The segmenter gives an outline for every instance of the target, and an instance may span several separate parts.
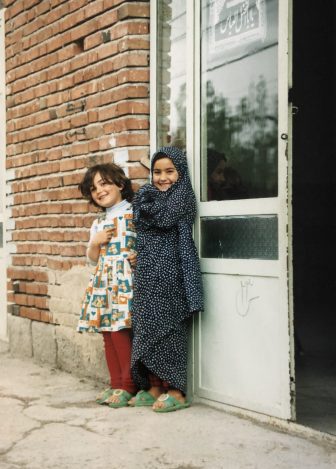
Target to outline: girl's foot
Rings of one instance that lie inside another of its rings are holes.
[[[163,409],[167,407],[165,401],[164,396],[169,395],[167,396],[171,396],[182,405],[184,405],[186,401],[185,397],[182,392],[176,389],[170,389],[166,394],[162,394],[159,399],[156,400],[152,407],[154,411],[161,409]]]
[[[132,394],[125,390],[121,389],[115,389],[113,393],[105,402],[109,407],[115,408],[126,407],[128,406],[128,401],[132,398]]]
[[[105,404],[107,399],[113,394],[114,390],[111,388],[107,388],[96,396],[96,403],[99,404]]]
[[[130,399],[128,403],[129,405],[134,407],[136,404],[136,398],[140,399],[141,397],[141,393],[145,392],[151,395],[155,401],[161,394],[162,393],[162,389],[161,388],[157,386],[152,386],[148,391],[144,391],[142,390],[138,392],[136,396],[134,396]]]

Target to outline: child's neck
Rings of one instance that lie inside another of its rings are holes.
[[[106,207],[106,212],[109,213],[116,211],[122,208],[127,205],[128,205],[128,201],[125,199],[122,200],[116,204],[113,205],[109,207]]]

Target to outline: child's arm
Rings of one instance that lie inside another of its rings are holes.
[[[135,220],[143,226],[150,226],[162,229],[169,229],[177,225],[180,220],[184,220],[193,223],[196,210],[196,202],[194,194],[191,187],[181,186],[175,186],[172,191],[166,192],[159,192],[149,184],[141,188],[136,195],[133,204]]]
[[[131,252],[128,256],[127,258],[130,263],[131,267],[136,267],[137,261],[137,253],[135,252]]]
[[[87,256],[92,263],[97,263],[99,257],[100,249],[102,244],[107,244],[110,240],[112,236],[113,230],[112,228],[108,228],[98,232],[96,231],[97,225],[94,223],[91,229],[91,234],[89,244],[87,251]]]

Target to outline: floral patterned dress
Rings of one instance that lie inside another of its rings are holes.
[[[117,205],[107,209],[101,217],[94,221],[91,230],[91,238],[96,233],[106,228],[113,228],[112,238],[109,243],[101,246],[99,258],[84,295],[77,332],[103,332],[108,331],[112,332],[131,327],[131,314],[133,295],[133,273],[127,256],[136,249],[136,234],[134,229],[132,208],[130,203],[124,201]]]

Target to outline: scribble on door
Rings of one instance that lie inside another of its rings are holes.
[[[236,294],[236,310],[238,314],[243,317],[247,316],[249,311],[251,302],[260,296],[253,296],[253,292],[251,292],[253,285],[254,285],[252,279],[248,279],[240,282],[240,287]]]

